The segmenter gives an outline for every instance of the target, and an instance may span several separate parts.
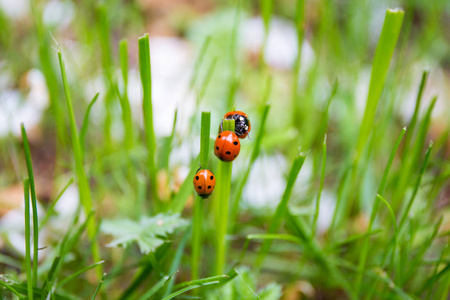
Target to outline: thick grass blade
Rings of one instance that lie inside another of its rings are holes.
[[[37,206],[37,202],[35,188],[34,176],[31,155],[30,147],[29,142],[25,128],[23,122],[21,125],[21,130],[26,163],[29,183],[31,194],[32,209],[33,225],[33,285],[36,286],[38,274],[37,270],[38,262],[38,251],[39,231],[39,227]]]
[[[267,234],[271,234],[276,232],[280,227],[286,211],[295,182],[306,158],[306,154],[301,153],[295,158],[288,177],[286,187],[282,199],[278,205],[274,215],[267,231]],[[257,269],[260,268],[265,257],[270,249],[271,241],[265,241],[262,246],[257,258],[256,265]]]
[[[133,124],[131,110],[129,101],[128,96],[128,43],[126,39],[122,39],[119,44],[119,54],[121,70],[123,83],[124,85],[122,94],[118,93],[121,106],[122,110],[122,119],[125,130],[124,140],[126,149],[132,149],[134,142],[134,137]]]
[[[141,297],[140,296],[139,300],[145,300],[149,299],[155,294],[167,283],[170,278],[170,276],[165,276],[161,279],[150,289]]]
[[[292,235],[286,234],[249,234],[251,235],[247,235],[247,239],[250,240],[254,239],[271,240],[283,240],[299,244],[301,241],[300,239]]]
[[[69,119],[72,142],[72,148],[75,161],[75,168],[80,198],[83,207],[86,215],[90,214],[92,210],[92,199],[88,179],[84,170],[82,149],[78,137],[78,133],[75,118],[70,91],[67,79],[64,61],[62,55],[61,49],[58,49],[58,55],[64,89],[66,97],[66,102],[69,115]],[[88,235],[92,242],[92,254],[94,261],[99,261],[99,255],[100,257],[98,242],[95,237],[96,233],[96,226],[94,218],[89,218],[90,222],[87,226]],[[97,275],[101,278],[102,271],[99,269]]]
[[[216,177],[216,189],[215,195],[217,195],[215,199],[216,203],[215,208],[216,234],[216,251],[215,274],[223,274],[224,272],[226,260],[227,242],[226,238],[227,234],[229,214],[229,208],[232,168],[232,162],[227,162],[219,161],[219,167],[218,174]],[[223,131],[230,131],[234,132],[235,128],[235,120],[223,120]]]
[[[384,85],[390,63],[398,38],[403,21],[404,11],[400,9],[387,9],[382,31],[378,43],[372,65],[371,79],[367,99],[366,106],[357,143],[355,161],[357,162],[360,156],[372,130],[376,111],[378,104]]]
[[[98,99],[99,93],[97,93],[91,101],[88,106],[84,116],[83,122],[81,127],[80,132],[79,142],[82,148],[83,152],[85,151],[85,138],[87,131],[89,123],[89,117],[92,107]]]
[[[378,190],[378,195],[383,194],[386,186],[389,173],[394,159],[401,142],[406,131],[406,128],[403,128],[392,150],[383,174]],[[359,272],[356,281],[356,293],[359,294],[361,282],[362,282],[363,274],[365,273],[366,263],[368,253],[369,249],[369,242],[370,236],[368,235],[365,239],[360,253],[359,262]],[[377,196],[374,202],[368,227],[366,232],[371,232],[373,227],[378,210],[380,198]]]
[[[251,156],[250,160],[246,169],[242,176],[239,180],[237,189],[233,196],[232,203],[233,207],[232,208],[230,221],[234,223],[237,217],[241,198],[244,187],[247,182],[252,166],[256,160],[259,155],[262,141],[264,136],[267,118],[270,110],[270,105],[267,101],[269,100],[271,92],[272,82],[271,76],[269,77],[263,99],[264,107],[263,105],[261,116],[261,120],[256,138],[254,142],[253,150]]]
[[[321,194],[323,189],[325,176],[326,162],[327,153],[327,149],[326,142],[327,136],[325,135],[322,146],[322,162],[321,173],[319,189],[316,201],[315,210],[312,226],[312,231],[314,236],[315,235],[317,230],[317,223],[319,214],[320,204]]]
[[[199,275],[199,269],[201,269],[201,256],[202,234],[203,228],[202,224],[203,218],[203,205],[204,207],[203,197],[197,196],[195,200],[194,207],[193,224],[192,243],[191,266],[191,279],[197,279]],[[202,112],[201,125],[200,153],[200,169],[207,169],[208,167],[209,150],[210,142],[210,119],[211,115],[210,112]]]
[[[148,164],[150,179],[152,195],[155,201],[158,200],[156,179],[157,173],[155,162],[156,142],[153,123],[152,92],[152,86],[151,67],[150,54],[149,35],[146,34],[138,39],[139,49],[139,59],[140,75],[143,88],[143,104],[144,126],[148,156]]]
[[[111,127],[112,121],[111,110],[113,97],[114,93],[113,86],[112,73],[113,69],[111,45],[110,40],[110,31],[108,17],[109,15],[107,3],[99,3],[95,9],[96,17],[96,28],[100,45],[101,55],[104,74],[105,87],[107,91],[105,95],[105,114],[104,129],[105,147],[107,150],[111,150]]]
[[[25,211],[25,247],[26,251],[25,255],[26,259],[26,265],[27,283],[28,299],[33,300],[33,280],[32,273],[31,258],[30,225],[30,206],[29,185],[29,181],[27,178],[23,180],[24,191]]]

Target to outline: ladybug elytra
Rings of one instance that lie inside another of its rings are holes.
[[[230,131],[225,131],[218,134],[216,139],[214,147],[214,152],[217,157],[221,160],[226,162],[230,162],[234,160],[238,155],[240,151],[240,144],[238,136],[234,132]]]
[[[193,182],[195,190],[199,196],[203,197],[201,198],[206,198],[210,196],[213,191],[215,187],[215,183],[216,183],[215,177],[212,172],[206,169],[205,169],[198,171],[194,177]]]

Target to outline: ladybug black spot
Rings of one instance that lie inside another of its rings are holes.
[[[234,157],[237,157],[237,155],[234,155]]]
[[[198,189],[201,189],[201,186],[198,186]]]
[[[194,177],[197,179],[195,180],[199,180],[199,176]]]
[[[219,135],[218,138],[221,138],[221,135]]]
[[[206,187],[209,189],[211,189],[211,186]]]
[[[238,145],[238,142],[236,141],[233,142],[234,145]]]
[[[216,146],[216,150],[219,150],[219,148],[220,147]]]
[[[230,151],[226,151],[226,154],[229,155],[232,153]]]
[[[210,176],[210,179],[213,180],[215,178],[212,176]]]

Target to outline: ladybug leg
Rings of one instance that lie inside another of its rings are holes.
[[[199,162],[199,167],[196,172],[197,173],[202,169],[201,165]]]
[[[248,133],[247,136],[248,139],[252,141],[255,141],[250,137],[250,133]]]

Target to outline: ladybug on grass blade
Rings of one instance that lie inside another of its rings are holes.
[[[247,136],[251,130],[251,124],[249,118],[247,114],[241,111],[230,111],[224,115],[223,119],[230,119],[228,120],[234,119],[235,121],[235,134],[236,134],[238,138],[242,139],[247,137]],[[224,131],[222,125],[223,121],[222,120],[219,131],[220,132]]]
[[[240,151],[240,144],[238,136],[234,132],[230,131],[225,131],[218,134],[216,139],[214,147],[214,152],[217,157],[221,160],[226,162],[230,162],[234,160],[238,155]]]
[[[215,187],[215,183],[216,183],[215,177],[212,172],[206,169],[205,169],[198,171],[194,177],[193,183],[194,185],[195,190],[199,196],[203,197],[201,198],[206,198],[210,196],[213,191]]]

